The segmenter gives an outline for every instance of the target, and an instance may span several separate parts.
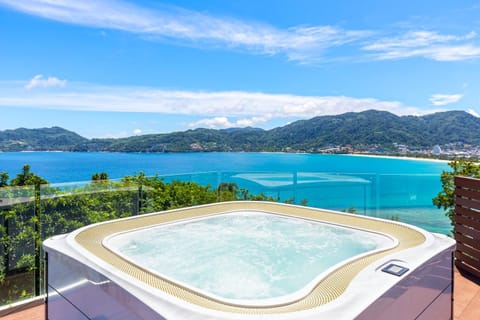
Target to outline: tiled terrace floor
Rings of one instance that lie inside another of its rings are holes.
[[[475,279],[466,274],[461,274],[457,269],[455,273],[454,284],[454,320],[476,320],[480,319],[480,279]]]
[[[454,320],[476,320],[480,319],[480,279],[474,279],[466,275],[461,274],[460,272],[456,270],[455,275],[454,302]],[[44,306],[40,305],[35,307],[2,317],[1,320],[45,320],[45,313]]]

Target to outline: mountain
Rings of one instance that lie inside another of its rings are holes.
[[[59,127],[51,127],[53,128],[29,129],[21,128],[13,130],[8,130],[0,131],[0,151],[72,151],[76,145],[83,143],[89,140],[75,133]]]
[[[283,127],[274,129],[269,132],[269,141],[278,141],[278,145],[285,143],[297,149],[305,149],[323,147],[331,145],[359,145],[390,144],[395,142],[402,143],[413,140],[409,131],[403,129],[401,121],[402,118],[387,112],[373,110],[357,113],[347,113],[335,116],[323,116],[317,117],[307,120],[298,121]]]
[[[367,150],[372,147],[394,150],[396,145],[406,145],[413,148],[430,148],[435,145],[458,144],[480,145],[480,119],[462,111],[451,111],[422,116],[400,116],[384,111],[369,110],[357,113],[352,112],[333,116],[321,116],[306,120],[297,121],[282,127],[266,130],[255,128],[239,128],[216,130],[202,128],[165,134],[154,134],[115,139],[86,139],[70,131],[58,127],[38,129],[21,129],[0,131],[0,151],[49,150],[74,151],[144,152],[188,152],[211,151],[285,151],[289,150],[315,152],[323,148],[339,146],[349,146],[359,150]]]
[[[249,128],[245,128],[232,130],[230,129],[219,130],[199,128],[199,129],[190,130],[165,134],[155,134],[116,139],[110,145],[105,147],[100,151],[133,152],[164,152],[207,151],[258,151],[263,147],[257,143],[265,132],[263,129]]]
[[[298,121],[284,127],[273,129],[268,132],[271,141],[277,141],[277,146],[288,144],[296,149],[303,149],[323,147],[330,145],[351,145],[355,146],[364,145],[379,145],[385,147],[395,144],[402,144],[414,147],[432,147],[437,144],[442,145],[451,143],[472,144],[476,145],[480,144],[480,119],[464,111],[456,111],[444,112],[423,116],[404,116],[400,117],[388,112],[382,111],[371,110],[358,113],[347,113],[335,116],[326,116],[316,117],[309,120]]]

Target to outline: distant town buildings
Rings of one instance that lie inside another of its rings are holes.
[[[449,143],[451,144],[440,145],[436,145],[432,148],[425,148],[413,147],[401,144],[393,144],[393,149],[385,149],[373,146],[366,151],[362,150],[354,150],[355,153],[363,153],[383,155],[390,155],[394,154],[420,156],[418,157],[426,156],[430,156],[438,158],[453,158],[458,157],[467,158],[480,159],[480,145],[472,145],[460,143]]]
[[[435,155],[440,155],[442,152],[442,150],[440,146],[439,145],[435,145],[433,148],[432,153]]]
[[[423,148],[410,146],[403,144],[394,143],[390,148],[378,145],[345,145],[339,146],[331,145],[327,147],[307,150],[306,152],[332,154],[346,154],[353,153],[360,154],[383,155],[402,155],[420,157],[430,157],[446,159],[455,158],[459,157],[464,158],[480,159],[480,145],[471,145],[459,143],[453,143],[442,145],[436,145],[433,147],[427,147]],[[290,152],[301,152],[293,149],[289,149]]]

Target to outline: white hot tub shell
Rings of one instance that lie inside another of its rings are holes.
[[[85,227],[66,235],[55,236],[45,241],[43,245],[46,255],[47,314],[49,320],[65,319],[78,320],[93,319],[97,320],[116,319],[225,319],[381,319],[451,319],[452,313],[454,240],[445,236],[430,233],[415,227],[396,222],[318,209],[274,203],[242,201],[214,204],[150,214],[101,223]],[[174,222],[235,212],[240,210],[258,211],[301,219],[307,219],[380,234],[390,237],[396,242],[394,246],[350,259],[331,268],[308,289],[304,296],[280,303],[241,305],[217,300],[180,284],[173,282],[142,267],[141,261],[135,262],[127,261],[106,246],[104,240],[113,235]]]

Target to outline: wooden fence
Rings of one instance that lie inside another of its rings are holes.
[[[457,176],[455,179],[455,219],[454,232],[457,243],[457,249],[455,255],[457,268],[467,271],[480,279],[480,179],[476,179],[467,177],[461,177]]]

